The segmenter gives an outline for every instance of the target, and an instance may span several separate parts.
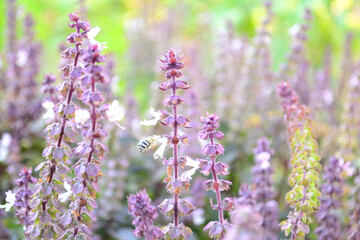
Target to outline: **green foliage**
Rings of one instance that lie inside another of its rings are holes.
[[[289,143],[291,150],[291,161],[292,170],[289,179],[289,183],[292,188],[285,196],[286,203],[290,206],[291,210],[288,215],[288,219],[280,223],[281,228],[287,237],[291,232],[291,239],[305,239],[305,235],[310,232],[309,225],[311,221],[310,217],[313,212],[318,210],[320,206],[320,198],[321,194],[318,189],[319,183],[319,174],[322,168],[320,161],[320,157],[318,154],[318,144],[315,138],[308,112],[305,106],[300,104],[296,94],[287,83],[281,83],[278,88],[279,94],[282,99],[282,103],[288,128],[289,136]]]

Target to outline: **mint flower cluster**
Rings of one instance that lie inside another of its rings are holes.
[[[210,221],[204,228],[204,230],[209,231],[209,237],[216,239],[223,239],[227,230],[231,229],[231,224],[224,217],[224,210],[231,210],[233,206],[233,199],[227,198],[221,199],[221,191],[226,191],[230,189],[231,182],[223,179],[219,179],[219,175],[225,175],[229,174],[228,170],[229,166],[215,159],[224,153],[224,147],[219,143],[215,142],[215,140],[220,140],[225,136],[222,132],[218,130],[220,117],[215,114],[209,114],[208,112],[206,117],[201,117],[202,129],[199,133],[199,137],[204,140],[210,140],[202,149],[202,153],[210,159],[198,159],[200,162],[200,172],[207,176],[212,173],[212,180],[206,180],[203,184],[203,188],[208,191],[211,190],[215,192],[216,196],[216,204],[213,204],[212,199],[210,203],[213,210],[218,210],[218,221]]]

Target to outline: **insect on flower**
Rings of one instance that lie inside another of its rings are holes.
[[[139,141],[138,145],[138,149],[141,153],[142,152],[152,149],[160,143],[162,142],[158,141],[162,138],[161,137],[156,135],[152,135],[152,136],[147,137]]]

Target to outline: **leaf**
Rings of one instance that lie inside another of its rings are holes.
[[[45,164],[45,162],[43,162],[39,164],[35,169],[35,171],[40,171],[38,170],[42,169]]]
[[[73,193],[76,194],[77,194],[83,191],[84,187],[83,183],[79,181],[75,183],[73,187]]]
[[[306,213],[310,213],[314,211],[313,210],[311,206],[310,206],[306,203],[304,203],[301,207],[300,209],[302,209],[300,210]]]
[[[53,157],[56,159],[61,159],[64,155],[64,149],[60,147],[57,147],[53,153]]]
[[[93,208],[97,208],[97,206],[98,206],[96,201],[90,198],[86,198],[88,205],[92,207]]]
[[[53,181],[53,185],[52,185],[54,190],[58,193],[62,193],[64,192],[64,188],[62,183],[59,181],[55,179]]]
[[[311,188],[311,192],[315,195],[314,196],[320,197],[321,195],[320,191],[316,190],[318,189],[313,188],[312,190]]]
[[[54,235],[54,233],[51,228],[46,229],[44,230],[42,235],[44,239],[53,239]]]
[[[92,182],[92,184],[91,184],[95,190],[95,191],[99,192],[100,190],[100,188],[96,182]]]
[[[180,236],[181,232],[179,228],[177,227],[173,227],[175,228],[170,229],[168,233],[171,238],[174,239]]]
[[[50,130],[51,135],[55,136],[59,134],[61,132],[61,128],[59,124],[57,123],[55,124],[53,124]]]
[[[301,221],[299,221],[298,226],[299,230],[305,233],[306,234],[310,233],[310,229],[308,225],[305,224]]]
[[[74,172],[77,176],[81,176],[86,170],[86,167],[84,163],[80,163],[82,164],[77,165],[74,170]]]
[[[69,225],[71,223],[72,219],[72,215],[69,211],[69,213],[64,214],[60,219],[61,224],[65,226]]]
[[[189,239],[192,233],[191,229],[189,227],[185,227],[181,230],[181,234],[185,239]]]
[[[39,236],[41,232],[40,226],[35,226],[30,233],[30,237],[33,238],[35,238]]]
[[[50,184],[46,183],[44,185],[43,183],[41,190],[44,196],[49,196],[52,192],[52,188]]]
[[[215,221],[210,221],[204,228],[203,230],[207,230],[211,228],[215,223]]]
[[[223,230],[223,227],[221,223],[217,222],[215,222],[215,224],[210,228],[209,233],[210,234],[215,236],[221,234]]]
[[[70,104],[66,105],[64,109],[64,113],[69,115],[74,113],[76,109],[75,110],[75,105],[73,104]]]
[[[179,201],[179,203],[178,207],[180,211],[184,214],[189,214],[192,210],[188,204],[183,201]]]
[[[57,173],[64,175],[71,171],[69,167],[61,163],[58,164],[56,169]]]
[[[97,176],[99,171],[98,167],[94,164],[93,163],[89,163],[86,169],[87,174],[90,176]]]
[[[32,199],[29,204],[30,208],[33,209],[39,205],[41,201],[40,198],[35,197],[35,198]]]
[[[172,200],[165,199],[160,205],[160,208],[163,213],[166,213],[173,210],[174,206],[174,204]]]
[[[72,79],[73,78],[76,78],[81,76],[83,72],[82,73],[82,68],[77,66],[75,67],[74,67],[70,74],[71,74]]]
[[[51,216],[46,212],[42,212],[44,213],[41,213],[39,217],[40,221],[40,222],[45,223],[45,224],[50,222],[51,220]]]
[[[64,131],[65,136],[69,138],[73,138],[75,135],[76,134],[77,134],[75,130],[70,126],[67,126]]]

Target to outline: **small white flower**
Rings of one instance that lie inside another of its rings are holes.
[[[17,56],[16,63],[19,67],[22,67],[27,63],[28,59],[28,52],[26,50],[22,49],[21,49],[17,52]]]
[[[47,101],[42,102],[42,106],[46,111],[43,116],[44,119],[53,119],[55,118],[55,114],[53,110],[54,106],[54,103],[51,101],[45,100]]]
[[[104,48],[108,48],[105,45],[108,43],[104,42],[103,43],[96,41],[95,38],[100,31],[101,30],[100,27],[96,27],[92,28],[88,31],[87,36],[90,43],[93,44],[97,45],[101,51]]]
[[[300,31],[301,25],[299,24],[297,24],[293,26],[289,29],[289,34],[292,36],[294,36]]]
[[[194,224],[196,225],[200,225],[204,223],[205,222],[204,213],[204,209],[200,208],[195,209],[192,213],[193,219]]]
[[[357,76],[358,75],[352,75],[352,77],[350,79],[350,85],[351,87],[355,87],[359,86],[359,80]]]
[[[9,212],[12,207],[15,203],[16,198],[16,194],[14,193],[10,190],[9,189],[6,193],[6,204],[2,205],[0,205],[0,208],[5,209],[6,212]]]
[[[76,124],[81,125],[83,125],[90,117],[90,115],[88,111],[87,110],[79,109],[75,111],[75,120]]]
[[[3,133],[2,138],[0,142],[0,162],[5,160],[9,152],[9,148],[11,141],[12,138],[10,134],[8,133]]]
[[[181,176],[181,178],[189,180],[192,180],[192,177],[196,172],[199,167],[200,162],[198,161],[196,161],[187,156],[186,157],[186,166],[192,167],[191,169],[183,172]]]
[[[106,112],[106,113],[108,120],[113,122],[117,121],[121,121],[124,117],[124,108],[121,106],[120,106],[118,101],[116,100],[114,100],[107,111]]]
[[[155,137],[155,141],[160,144],[161,144],[158,149],[157,149],[153,155],[154,159],[163,158],[164,153],[167,145],[167,141],[168,141],[166,137],[157,137],[159,136]]]
[[[262,169],[266,169],[270,167],[270,162],[268,161],[264,162],[262,162],[260,166],[261,166]]]
[[[119,104],[118,100],[114,100],[111,105],[110,104],[108,111],[107,109],[106,113],[108,120],[114,123],[120,128],[124,130],[125,130],[125,127],[121,126],[118,122],[122,120],[124,117],[125,110],[124,110],[123,106],[119,105]]]
[[[352,177],[355,172],[355,168],[350,165],[351,163],[352,162],[348,161],[345,163],[343,158],[340,158],[339,160],[339,164],[342,169],[342,171],[347,175],[345,176]]]
[[[150,115],[154,117],[154,119],[148,120],[144,120],[140,122],[140,125],[147,126],[152,126],[156,125],[159,120],[160,120],[162,115],[161,111],[156,111],[152,108],[150,108],[149,113]]]
[[[66,202],[73,193],[71,189],[71,185],[66,182],[64,183],[64,187],[66,191],[67,192],[59,194],[58,198],[61,203],[62,203]]]
[[[323,96],[322,95],[324,103],[328,106],[332,104],[334,99],[332,91],[330,89],[326,89],[325,91],[324,89]]]
[[[270,158],[271,156],[269,152],[262,152],[256,155],[256,161],[260,162],[260,165],[262,169],[267,169],[270,165]]]

